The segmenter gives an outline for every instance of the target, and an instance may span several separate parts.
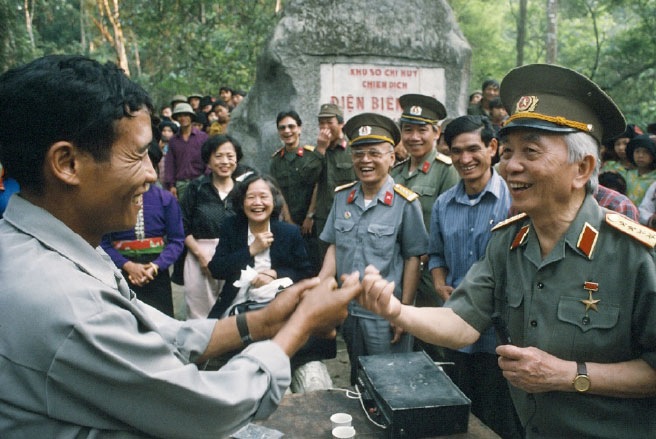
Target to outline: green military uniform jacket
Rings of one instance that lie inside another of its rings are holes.
[[[513,344],[521,347],[534,346],[564,360],[589,362],[614,363],[642,359],[656,369],[656,268],[654,258],[655,232],[641,226],[616,213],[599,207],[593,197],[588,195],[569,229],[546,258],[542,259],[539,243],[530,219],[524,215],[517,216],[496,227],[483,259],[475,264],[445,305],[482,333],[491,324],[490,315],[498,310],[507,324]],[[612,398],[585,393],[551,392],[530,394],[511,386],[512,397],[528,438],[543,437],[581,438],[656,437],[656,397],[640,398]]]
[[[356,179],[353,167],[350,148],[345,139],[341,139],[336,145],[328,148],[325,154],[322,172],[320,176],[317,195],[315,218],[317,224],[321,223],[321,229],[317,225],[318,233],[320,233],[330,212],[333,202],[336,187],[352,182]]]
[[[282,192],[294,223],[301,225],[306,216],[311,200],[314,187],[319,178],[322,168],[323,157],[315,151],[315,146],[306,146],[299,147],[294,151],[286,151],[284,147],[275,152],[270,163],[270,173],[276,180]]]
[[[452,165],[451,159],[433,149],[424,159],[424,160],[411,175],[409,171],[410,167],[410,159],[405,160],[394,166],[392,170],[391,174],[395,182],[407,187],[419,195],[425,227],[428,232],[430,225],[430,216],[433,205],[438,196],[456,184],[459,180],[458,173]]]

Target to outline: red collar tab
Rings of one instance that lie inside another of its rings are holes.
[[[356,195],[356,189],[353,189],[349,194],[348,198],[347,199],[347,203],[349,204],[353,203],[354,200]]]
[[[520,229],[515,237],[512,242],[511,247],[510,245],[510,250],[513,250],[518,247],[525,242],[527,236],[529,231],[529,225],[525,225]]]
[[[297,149],[296,154],[297,156],[302,157],[303,157],[304,153],[304,148],[301,146]]]
[[[585,254],[588,259],[590,259],[595,247],[599,233],[596,229],[586,222],[580,235],[577,244],[577,248]]]
[[[391,207],[394,196],[392,191],[386,191],[383,201],[384,204]]]
[[[429,161],[425,161],[423,164],[421,169],[423,173],[427,173],[429,171],[430,167],[430,163]]]

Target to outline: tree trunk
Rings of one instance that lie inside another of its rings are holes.
[[[36,48],[35,41],[32,24],[33,24],[34,5],[34,1],[24,0],[24,10],[26,26],[27,31],[29,38],[31,49],[34,51]]]
[[[527,3],[527,0],[520,0],[519,5],[519,14],[517,22],[517,29],[516,52],[516,65],[520,66],[524,64],[524,51],[526,36]]]
[[[557,61],[557,33],[558,11],[558,0],[547,0],[547,21],[546,44],[546,64],[555,64]]]
[[[101,10],[101,15],[106,15],[112,26],[113,36],[106,31],[102,33],[114,48],[117,56],[117,65],[125,71],[126,75],[130,76],[125,40],[120,19],[119,0],[112,0],[112,6],[109,5],[109,0],[98,0],[98,5]]]

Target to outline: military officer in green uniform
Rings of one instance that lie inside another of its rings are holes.
[[[438,121],[445,118],[447,113],[443,105],[433,97],[417,94],[407,94],[400,97],[399,101],[403,111],[400,119],[401,131],[401,141],[411,157],[393,167],[391,174],[395,182],[404,185],[419,195],[425,228],[429,231],[431,210],[435,201],[439,195],[453,186],[459,181],[459,177],[449,157],[436,151],[435,145],[440,134]],[[435,291],[430,273],[426,267],[422,272],[417,299],[417,306],[440,306],[442,301]]]
[[[320,238],[330,244],[319,276],[323,279],[335,277],[339,280],[343,275],[357,270],[362,274],[369,263],[376,267],[386,279],[395,283],[394,294],[404,303],[413,305],[419,276],[419,257],[427,253],[428,237],[424,227],[417,195],[401,185],[395,184],[389,174],[394,158],[394,146],[399,142],[399,132],[395,123],[389,118],[374,113],[365,113],[351,118],[344,128],[351,142],[353,164],[359,181],[337,188],[333,205]],[[343,326],[343,333],[351,360],[351,382],[355,384],[355,374],[358,356],[398,352],[408,352],[412,350],[412,338],[405,334],[397,327],[393,327],[384,319],[364,309],[353,302],[349,307],[349,316]]]
[[[317,236],[310,218],[307,217],[314,189],[322,170],[323,157],[315,152],[315,147],[309,145],[301,146],[300,140],[302,121],[296,110],[279,112],[276,119],[277,129],[283,146],[273,154],[270,165],[270,173],[276,180],[285,200],[285,205],[283,209],[283,216],[285,220],[301,227],[311,261],[317,273],[321,265],[322,260],[319,254]]]
[[[656,437],[656,295],[655,232],[598,205],[593,196],[597,183],[599,143],[625,131],[624,117],[609,97],[590,80],[572,70],[552,65],[526,65],[510,71],[501,83],[501,98],[511,116],[500,132],[503,149],[499,170],[508,183],[515,208],[524,213],[496,225],[485,254],[441,308],[417,308],[401,305],[385,288],[385,282],[372,274],[363,280],[366,293],[362,298],[363,304],[418,337],[435,344],[457,348],[475,341],[494,321],[505,322],[510,337],[495,349],[527,438],[581,438]]]
[[[331,103],[326,103],[321,105],[318,117],[320,131],[317,141],[317,147],[316,152],[324,157],[322,171],[316,189],[316,194],[309,212],[314,221],[316,231],[319,236],[324,227],[333,203],[335,188],[354,181],[355,177],[351,155],[351,151],[342,129],[344,124],[343,111],[338,105]],[[322,255],[328,247],[324,246]]]

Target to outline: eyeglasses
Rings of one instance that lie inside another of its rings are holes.
[[[293,124],[290,124],[286,125],[280,125],[277,127],[279,131],[283,131],[286,129],[292,130],[296,128],[299,125]]]
[[[378,159],[382,158],[385,154],[389,154],[393,152],[393,150],[383,152],[376,149],[371,149],[367,150],[352,150],[351,154],[354,160],[362,160],[365,156],[369,156],[372,159]]]

